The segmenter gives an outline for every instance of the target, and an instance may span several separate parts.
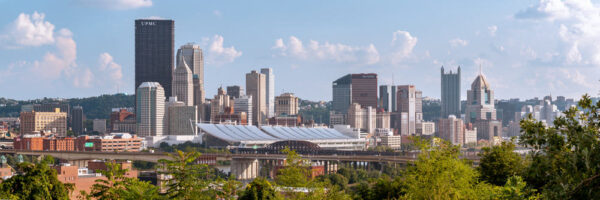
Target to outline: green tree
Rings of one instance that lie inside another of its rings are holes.
[[[546,127],[540,122],[534,120],[530,117],[521,121],[522,134],[519,143],[533,149],[529,156],[530,164],[524,175],[526,181],[541,191],[544,198],[553,199],[594,199],[600,196],[600,103],[593,104],[589,96],[585,94],[578,103],[578,107],[572,107],[564,112],[564,116],[555,118],[554,127]]]
[[[217,193],[218,197],[221,199],[229,200],[230,199],[234,199],[236,198],[241,187],[241,183],[240,182],[235,180],[235,179],[232,175],[229,179],[224,181],[220,181],[220,183],[221,187]]]
[[[310,182],[310,172],[305,160],[304,160],[293,150],[287,148],[281,151],[287,154],[286,162],[285,166],[278,171],[275,181],[278,185],[286,187],[306,187]]]
[[[25,162],[18,164],[18,170],[20,174],[11,177],[0,184],[0,198],[15,199],[45,199],[49,200],[54,199],[68,199],[70,194],[74,188],[73,184],[64,184],[58,180],[56,170],[49,167],[49,163],[52,159],[48,155],[48,159],[44,159],[40,163],[34,164]]]
[[[246,188],[242,194],[239,198],[239,200],[273,200],[282,199],[279,195],[275,190],[275,189],[269,181],[264,178],[260,177],[258,177],[246,186]]]
[[[209,192],[214,192],[207,190],[209,183],[207,180],[211,180],[213,178],[207,165],[193,163],[200,157],[200,153],[196,152],[183,152],[178,150],[172,154],[167,154],[172,158],[168,160],[164,159],[159,160],[162,166],[160,173],[172,177],[166,181],[167,193],[170,199],[198,199],[202,198],[211,199],[211,196],[206,193]]]
[[[105,162],[107,170],[99,170],[100,172],[106,179],[101,178],[96,180],[94,185],[92,185],[90,196],[97,199],[102,200],[107,199],[117,199],[121,198],[120,195],[124,189],[124,183],[126,179],[125,174],[127,171],[127,169],[123,169],[120,164],[111,162]]]
[[[496,192],[494,199],[514,200],[529,199],[539,199],[539,194],[536,194],[534,189],[528,188],[525,181],[519,176],[512,176],[508,178],[504,187],[499,187]]]
[[[97,179],[91,189],[91,194],[87,194],[83,190],[78,197],[81,199],[89,199],[93,198],[98,200],[105,199],[123,199],[127,200],[144,199],[163,199],[160,195],[157,187],[148,182],[138,180],[137,178],[124,177],[127,170],[122,168],[120,164],[111,162],[106,162],[107,170],[100,170],[100,172],[106,179]]]
[[[328,183],[333,186],[337,186],[339,189],[343,190],[347,189],[348,183],[348,179],[342,175],[337,173],[332,173],[330,174],[322,175],[318,177],[318,181]]]
[[[121,199],[130,200],[137,200],[139,199],[150,200],[167,199],[159,194],[159,188],[147,181],[141,181],[136,178],[126,178],[123,184],[124,186],[124,190],[119,191]]]
[[[445,141],[436,146],[432,146],[421,143],[421,153],[413,165],[409,166],[404,177],[404,182],[406,186],[406,193],[405,197],[411,199],[474,199],[492,190],[491,187],[483,183],[478,183],[478,172],[472,167],[470,162],[459,158],[460,150],[458,146],[454,146]]]
[[[514,152],[515,147],[514,143],[510,142],[502,142],[502,144],[491,147],[486,147],[482,148],[480,163],[478,169],[481,179],[487,182],[498,186],[502,186],[506,184],[507,179],[512,176],[519,175],[524,166],[523,161],[520,155]]]

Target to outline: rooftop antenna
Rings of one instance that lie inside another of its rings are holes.
[[[394,84],[394,73],[392,71],[392,87]]]

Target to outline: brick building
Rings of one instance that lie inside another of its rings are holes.
[[[21,134],[33,134],[41,131],[50,130],[58,136],[66,136],[67,126],[67,113],[62,111],[58,108],[53,112],[38,112],[34,111],[28,112],[21,112],[20,116],[21,126]]]
[[[142,144],[141,144],[143,139],[136,136],[124,133],[125,134],[118,134],[107,136],[81,136],[76,139],[75,144],[76,150],[81,151],[140,151]]]
[[[43,139],[43,150],[46,151],[75,151],[75,138],[67,137],[69,138],[47,138]]]

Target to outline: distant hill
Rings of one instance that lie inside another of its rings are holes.
[[[125,107],[133,107],[135,99],[134,95],[117,94],[112,95],[103,95],[95,97],[63,99],[52,99],[48,98],[32,100],[22,101],[0,98],[0,117],[18,117],[22,105],[31,104],[37,104],[53,102],[67,102],[72,107],[77,105],[82,106],[87,119],[108,119],[112,108]]]

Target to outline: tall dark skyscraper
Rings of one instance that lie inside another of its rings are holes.
[[[158,82],[164,88],[166,97],[171,97],[172,79],[172,74],[174,67],[174,20],[150,19],[139,19],[135,21],[135,85],[136,91],[140,84],[144,82]]]
[[[373,73],[364,73],[362,74],[349,74],[338,79],[332,83],[332,88],[333,110],[337,112],[346,113],[349,107],[353,103],[357,103],[364,107],[370,106],[373,108],[377,108],[378,103],[377,90],[377,74]]]
[[[71,122],[72,131],[77,135],[82,134],[83,132],[83,123],[84,119],[83,108],[80,106],[74,106],[71,110],[72,124]]]
[[[455,115],[458,119],[461,114],[460,90],[461,70],[459,65],[456,74],[451,71],[449,73],[445,73],[442,65],[441,70],[441,118],[446,118],[450,115]]]
[[[244,89],[241,87],[237,85],[232,85],[234,86],[228,86],[227,89],[227,94],[232,98],[239,98],[240,96],[244,96]]]
[[[396,89],[397,91],[397,87],[393,85],[381,85],[379,88],[379,99],[380,107],[384,109],[387,112],[397,112],[396,105],[397,107],[396,102],[397,94]]]

